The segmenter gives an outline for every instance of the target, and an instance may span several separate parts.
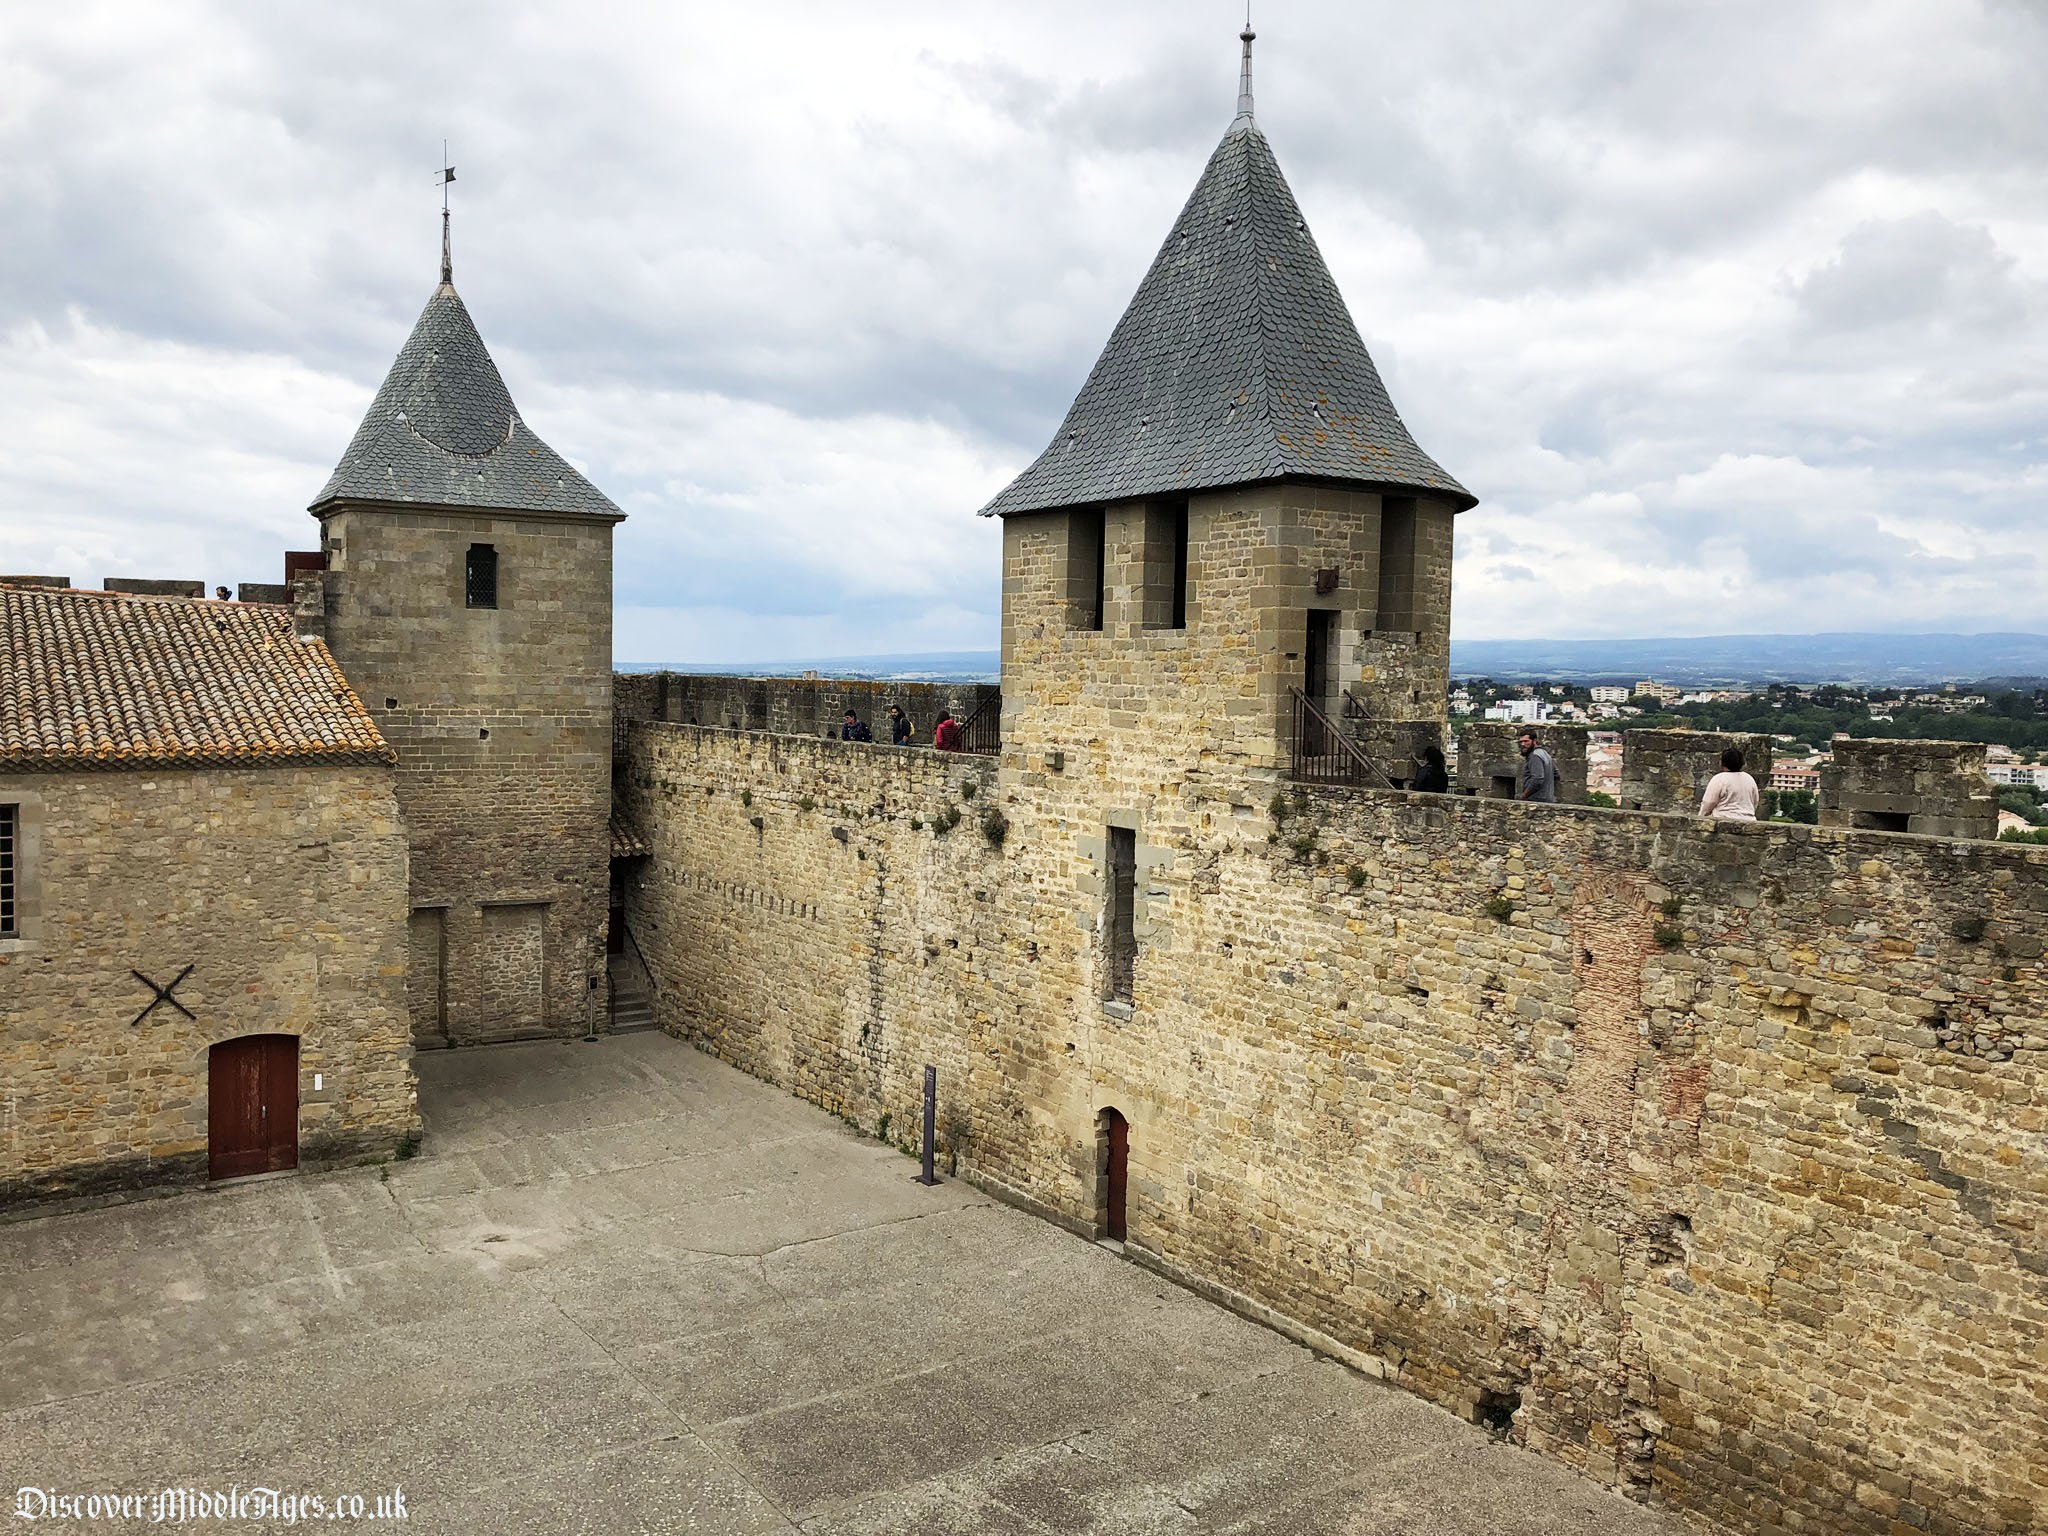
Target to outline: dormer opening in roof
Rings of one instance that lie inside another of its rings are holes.
[[[1250,57],[1255,36],[1248,17],[1241,33],[1237,110],[1047,447],[981,510],[1004,519],[1005,740],[1015,693],[1021,751],[1041,725],[1046,751],[1098,735],[1094,723],[1069,713],[1084,706],[1091,658],[1123,651],[1123,677],[1156,681],[1161,711],[1193,720],[1187,764],[1199,766],[1208,740],[1260,771],[1284,767],[1317,730],[1364,742],[1382,780],[1411,776],[1410,756],[1443,737],[1453,519],[1476,499],[1420,447],[1401,420],[1254,112]],[[1144,635],[1167,613],[1185,614],[1169,660],[1148,671]],[[1215,647],[1217,707],[1198,707],[1205,647]],[[1247,708],[1245,666],[1251,667],[1257,703]],[[1098,630],[1092,594],[1109,593]]]

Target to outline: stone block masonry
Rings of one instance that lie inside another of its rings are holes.
[[[1821,771],[1820,820],[1823,825],[1920,833],[1935,836],[1990,838],[1997,834],[1998,801],[1986,772],[1986,748],[1977,743],[1838,738],[1832,745],[1832,761]]]
[[[1766,787],[1771,779],[1774,741],[1767,735],[1650,729],[1624,732],[1620,804],[1627,809],[1696,813],[1709,780],[1722,770],[1721,754],[1731,746],[1744,754],[1744,770]]]
[[[603,1011],[611,802],[610,521],[521,514],[343,506],[322,520],[327,570],[299,582],[352,686],[398,754],[397,792],[410,840],[415,952],[436,962],[414,999],[420,1045],[464,1044],[542,1034],[583,1034]],[[470,606],[464,587],[466,551],[480,543],[496,551],[494,604]]]
[[[21,807],[23,936],[0,943],[0,1204],[205,1180],[207,1173],[209,1047],[238,1035],[281,1033],[299,1038],[300,1166],[387,1155],[418,1128],[406,1011],[406,845],[388,767],[304,767],[0,775],[0,801]],[[154,995],[136,971],[164,986],[191,967],[172,995],[194,1018],[165,1003],[138,1017]]]
[[[1531,726],[1511,722],[1483,721],[1467,723],[1460,731],[1456,786],[1461,793],[1496,799],[1514,799],[1518,796],[1524,763],[1517,740],[1524,731],[1534,731],[1541,746],[1551,752],[1557,771],[1559,800],[1565,803],[1585,803],[1588,793],[1588,733],[1585,729],[1547,725]]]
[[[1034,740],[1008,742],[1001,770],[936,755],[669,725],[633,725],[621,760],[621,790],[654,850],[628,906],[675,1032],[899,1142],[907,1142],[923,1063],[940,1066],[943,1150],[962,1173],[1083,1231],[1101,1221],[1103,1110],[1129,1122],[1128,1237],[1134,1254],[1623,1490],[1740,1530],[2019,1536],[2048,1501],[2048,849],[1453,797],[1288,787],[1239,773],[1157,765],[1157,743],[1068,715],[1061,765]],[[1104,999],[1109,830],[1133,828],[1135,965],[1129,1005]],[[1002,813],[1000,842],[977,828],[988,805]]]

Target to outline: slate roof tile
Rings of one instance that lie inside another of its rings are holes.
[[[80,590],[0,586],[0,772],[322,763],[390,764],[396,758],[324,644],[295,636],[290,611],[276,606],[135,596]]]
[[[314,511],[339,498],[621,517],[618,507],[526,426],[457,291],[446,280],[436,288],[329,481],[312,504]]]
[[[1402,423],[1261,130],[1248,114],[1233,121],[1048,448],[981,512],[1001,515],[1183,492],[1288,476],[1357,482],[1441,495],[1463,511],[1477,500],[1416,444]]]

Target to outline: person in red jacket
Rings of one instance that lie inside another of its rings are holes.
[[[933,729],[932,743],[935,749],[941,751],[959,751],[962,726],[947,712],[942,710]]]

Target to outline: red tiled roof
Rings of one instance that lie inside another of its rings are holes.
[[[88,591],[0,586],[0,771],[239,765],[297,762],[392,763],[396,758],[323,643],[296,638],[289,610],[234,602],[154,598]]]
[[[611,858],[616,859],[646,856],[651,850],[631,822],[614,809],[610,821]]]

